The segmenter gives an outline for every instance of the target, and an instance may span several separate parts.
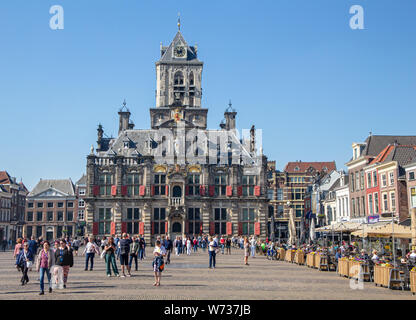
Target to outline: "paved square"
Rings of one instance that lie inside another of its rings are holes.
[[[378,300],[385,299],[416,299],[408,290],[404,292],[377,287],[372,283],[364,283],[364,290],[351,290],[349,284],[349,280],[338,276],[335,272],[322,272],[302,266],[285,262],[267,260],[264,256],[249,259],[249,266],[243,266],[243,251],[238,249],[233,249],[231,256],[217,254],[217,266],[215,270],[208,269],[208,254],[201,251],[190,256],[182,255],[178,257],[173,255],[171,265],[167,265],[163,274],[160,287],[152,287],[154,280],[152,271],[150,254],[152,250],[147,248],[148,258],[139,263],[139,272],[134,272],[131,278],[106,277],[104,260],[97,257],[95,261],[94,271],[84,271],[84,256],[75,257],[75,266],[70,270],[68,288],[63,290],[55,290],[51,295],[46,290],[44,296],[38,296],[39,288],[38,273],[34,271],[29,272],[30,283],[22,287],[20,283],[21,274],[15,268],[11,252],[0,253],[0,299],[120,299],[218,299],[222,300],[235,299],[366,299]]]

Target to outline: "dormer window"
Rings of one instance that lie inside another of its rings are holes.
[[[300,169],[297,165],[294,169],[294,171],[299,171]]]
[[[129,148],[129,143],[130,142],[126,141],[124,143],[124,148]]]

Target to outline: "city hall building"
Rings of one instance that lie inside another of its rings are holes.
[[[267,158],[263,155],[258,132],[253,127],[241,135],[236,129],[236,112],[230,104],[218,129],[212,130],[207,129],[207,109],[201,107],[202,89],[201,85],[203,64],[198,58],[197,46],[189,46],[179,30],[169,47],[160,46],[161,58],[156,63],[156,106],[150,109],[150,129],[135,129],[130,119],[131,114],[125,102],[119,112],[119,132],[116,138],[104,137],[103,127],[99,124],[97,146],[87,157],[87,189],[84,198],[87,233],[100,236],[124,233],[143,234],[147,241],[153,241],[159,235],[179,236],[205,234],[230,235],[255,235],[266,238],[268,201],[267,196]]]

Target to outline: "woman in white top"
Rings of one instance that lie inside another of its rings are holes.
[[[216,251],[218,247],[217,243],[214,241],[212,237],[209,237],[208,251],[209,255],[209,267],[210,269],[213,268],[215,269],[216,259]]]
[[[188,255],[192,254],[191,253],[191,242],[189,237],[186,242],[187,254]]]
[[[254,236],[252,236],[250,241],[251,249],[251,255],[254,259],[255,256],[256,242],[256,240]]]

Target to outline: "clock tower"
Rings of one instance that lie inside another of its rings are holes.
[[[151,127],[154,129],[161,127],[171,126],[179,121],[178,114],[172,111],[179,107],[181,111],[180,116],[180,121],[185,121],[187,127],[194,127],[206,129],[207,109],[201,108],[201,103],[202,93],[201,82],[203,63],[197,59],[197,46],[189,46],[185,40],[179,29],[176,35],[168,47],[166,47],[161,44],[160,49],[161,58],[156,63],[156,108],[150,108],[151,120]],[[176,115],[174,118],[172,114]]]

